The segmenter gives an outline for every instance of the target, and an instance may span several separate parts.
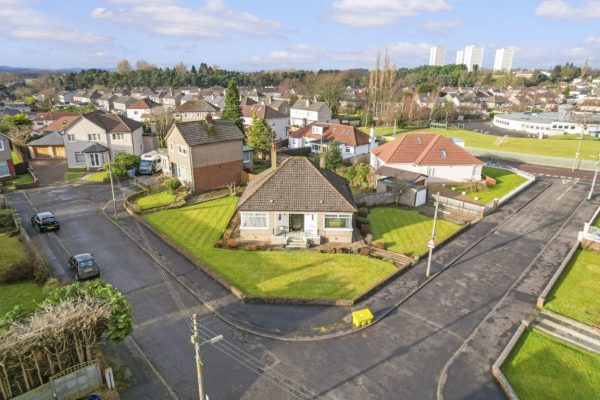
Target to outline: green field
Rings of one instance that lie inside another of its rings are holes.
[[[395,272],[396,268],[390,263],[362,256],[349,254],[323,254],[316,252],[288,251],[254,251],[219,249],[213,247],[225,229],[235,210],[238,198],[232,197],[224,198],[175,209],[156,212],[143,216],[149,223],[167,235],[210,268],[242,291],[250,295],[281,296],[304,298],[350,299],[363,292],[375,283]]]
[[[28,173],[22,175],[18,175],[14,178],[3,182],[3,185],[4,189],[9,190],[14,190],[15,188],[15,184],[21,184],[30,183],[34,181],[34,179],[32,175]]]
[[[487,204],[496,198],[499,199],[527,181],[527,180],[519,175],[503,169],[488,167],[483,167],[482,171],[483,174],[496,179],[496,184],[488,187],[480,192],[472,192],[467,194],[466,196],[473,199],[478,198],[477,202],[484,205]],[[463,189],[457,186],[457,191],[461,191]]]
[[[390,207],[378,207],[370,210],[369,219],[374,241],[383,241],[388,250],[413,256],[417,256],[428,250],[427,243],[431,237],[433,219],[422,214],[416,210]],[[460,229],[460,225],[444,220],[438,219],[436,223],[436,243],[439,243]]]
[[[564,271],[547,298],[544,306],[549,310],[574,319],[587,324],[596,323],[600,323],[600,254],[590,251],[582,250],[578,250]]]
[[[166,206],[171,204],[175,202],[176,198],[176,194],[172,194],[167,190],[163,190],[163,191],[148,195],[137,199],[135,203],[140,210],[145,210],[153,208]]]
[[[46,297],[47,291],[41,286],[31,281],[22,282],[7,284],[0,284],[0,317],[17,305],[21,305],[27,309],[33,309]],[[0,272],[9,267],[13,263],[25,259],[26,255],[24,248],[17,236],[12,237],[5,233],[0,235]]]
[[[394,127],[392,126],[380,126],[374,128],[374,132],[376,136],[380,136],[393,135],[394,131]],[[413,131],[414,131],[418,130],[413,128],[409,129],[396,128],[396,134],[398,135],[402,133]],[[361,130],[368,134],[370,134],[370,127],[360,127]]]
[[[537,330],[535,329],[525,333],[501,368],[521,400],[553,400],[576,399],[600,399],[600,356],[586,351],[555,338]]]
[[[428,129],[421,130],[431,133],[440,134],[447,137],[464,139],[466,147],[470,147],[519,153],[526,153],[547,156],[570,158],[574,158],[579,143],[578,136],[569,135],[551,138],[540,139],[532,138],[521,138],[509,137],[505,143],[501,145],[493,144],[498,140],[499,136],[492,135],[457,129]],[[600,141],[596,140],[583,140],[580,153],[583,160],[597,160],[600,152]]]

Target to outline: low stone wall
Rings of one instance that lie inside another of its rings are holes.
[[[522,321],[521,325],[519,326],[507,345],[492,366],[492,373],[498,382],[508,399],[513,400],[518,400],[519,398],[501,369],[502,366],[518,342],[521,337],[529,327],[529,321]]]
[[[501,205],[505,203],[534,183],[536,179],[535,175],[529,173],[510,166],[504,166],[493,164],[489,166],[492,167],[507,170],[516,174],[528,180],[510,192],[503,196],[498,200],[498,205]]]
[[[554,286],[560,278],[565,269],[568,265],[573,257],[575,253],[581,246],[581,242],[577,241],[571,249],[544,289],[541,295],[538,297],[536,306],[540,309],[544,307],[546,298]]]

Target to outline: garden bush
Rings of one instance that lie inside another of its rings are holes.
[[[123,177],[127,176],[127,171],[139,166],[140,160],[140,156],[135,155],[127,153],[118,153],[115,157],[110,166],[113,176],[118,177]],[[108,171],[108,165],[105,169]]]
[[[370,223],[370,222],[369,218],[365,217],[358,216],[356,219],[357,223],[360,225],[364,224],[369,225]]]
[[[28,280],[32,280],[41,285],[43,285],[49,278],[48,266],[45,260],[39,257],[32,256],[25,259],[17,261],[13,263],[0,273],[0,284],[4,284],[20,282]]]
[[[249,251],[256,251],[258,250],[258,246],[254,244],[253,244],[246,246],[246,250]]]
[[[367,217],[369,212],[369,211],[368,207],[364,206],[360,206],[358,210],[358,215],[361,217]]]
[[[215,247],[218,248],[222,248],[224,243],[223,244],[223,240],[219,240],[215,243]]]
[[[369,247],[361,247],[359,253],[360,251],[360,255],[364,256],[368,256],[370,255],[370,251]]]
[[[360,230],[363,237],[364,237],[368,234],[372,233],[370,226],[371,225],[365,224],[361,224],[360,226]]]
[[[375,241],[377,242],[373,242],[373,246],[378,249],[385,249],[385,243],[381,241]]]
[[[230,249],[237,249],[239,245],[239,244],[238,240],[234,239],[228,239],[227,242],[227,247]]]
[[[3,230],[14,227],[14,211],[10,209],[6,208],[4,209],[0,209],[0,230]]]
[[[172,195],[181,185],[181,181],[180,181],[176,178],[169,178],[165,180],[165,186],[169,191]]]

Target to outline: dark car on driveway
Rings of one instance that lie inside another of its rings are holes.
[[[73,275],[75,280],[79,280],[99,276],[100,274],[100,268],[96,263],[94,259],[93,254],[87,253],[82,253],[69,258],[68,265],[69,269]]]
[[[59,230],[60,226],[54,215],[50,212],[40,212],[31,217],[31,222],[33,227],[39,232],[45,232],[51,230]]]

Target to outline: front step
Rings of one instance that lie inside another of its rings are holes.
[[[292,239],[290,239],[290,240],[286,246],[286,248],[304,248],[308,247],[307,243],[302,240]]]

